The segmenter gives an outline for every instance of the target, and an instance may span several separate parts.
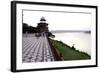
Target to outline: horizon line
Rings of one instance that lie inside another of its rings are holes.
[[[67,32],[82,32],[87,33],[91,33],[91,30],[51,30],[50,32],[54,33],[58,33]]]

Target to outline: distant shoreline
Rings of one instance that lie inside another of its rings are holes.
[[[49,31],[52,33],[60,33],[71,32],[69,33],[78,32],[87,33],[91,34],[91,31],[89,30],[55,30],[53,31]]]

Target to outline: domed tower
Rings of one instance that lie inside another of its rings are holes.
[[[37,26],[39,32],[41,33],[44,32],[48,32],[49,31],[48,28],[48,23],[46,23],[46,21],[44,17],[43,16],[40,20],[40,24],[39,22]]]

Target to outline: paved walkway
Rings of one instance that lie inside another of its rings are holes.
[[[35,34],[29,34],[25,35],[24,33],[22,41],[22,62],[26,63],[24,62],[28,63],[29,62],[43,62],[54,61],[54,59],[50,46],[46,37],[47,36],[42,36],[38,37],[38,38],[33,35]]]

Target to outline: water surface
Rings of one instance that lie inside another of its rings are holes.
[[[53,33],[55,36],[55,38],[53,39],[61,41],[65,43],[70,46],[73,46],[71,45],[76,44],[74,46],[77,50],[85,52],[89,54],[90,56],[91,54],[91,34],[90,33],[78,32],[66,32],[62,33]]]

